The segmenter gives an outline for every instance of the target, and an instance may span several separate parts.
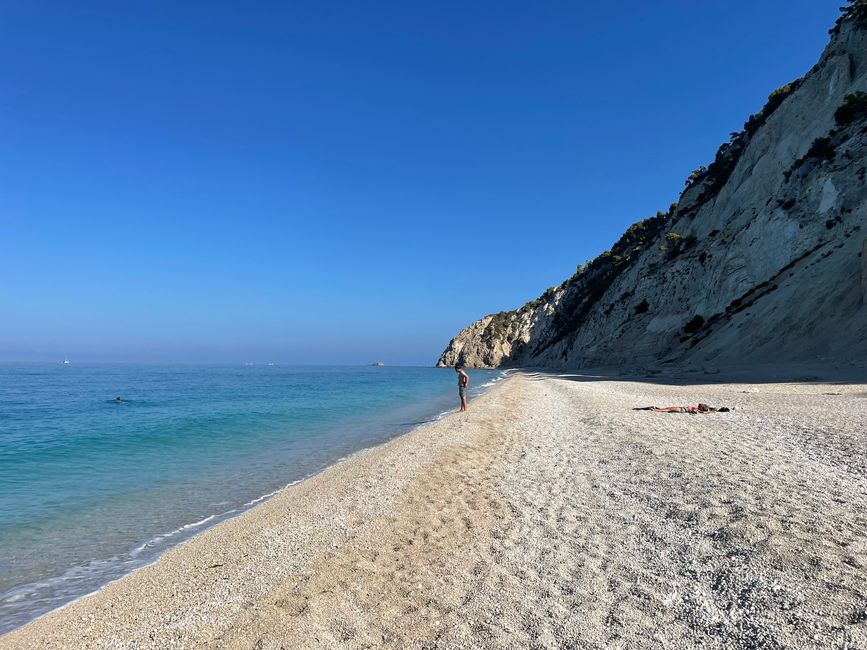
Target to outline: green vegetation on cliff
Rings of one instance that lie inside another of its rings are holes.
[[[537,344],[541,346],[552,345],[567,336],[604,294],[618,276],[629,267],[643,249],[654,242],[662,233],[670,219],[670,213],[659,212],[655,215],[632,224],[609,251],[605,251],[584,265],[578,265],[575,274],[560,285],[548,288],[544,294],[513,311],[505,311],[492,315],[481,337],[488,341],[511,340],[520,328],[522,319],[531,316],[536,309],[559,300],[552,324],[552,337]],[[644,309],[640,304],[635,313],[643,313]],[[691,243],[695,238],[679,238]]]
[[[857,121],[861,121],[867,118],[867,93],[860,91],[846,96],[842,105],[835,111],[835,120],[838,125],[845,126],[853,123]]]
[[[629,268],[643,250],[660,236],[670,219],[670,214],[658,212],[656,216],[639,221],[630,226],[613,247],[587,264],[584,271],[573,276],[562,285],[564,292],[557,310],[554,315],[550,337],[537,343],[537,350],[554,344],[575,333],[590,311],[598,302],[618,277]]]
[[[842,14],[838,19],[834,27],[830,31],[831,34],[838,34],[842,24],[848,21],[852,21],[860,28],[867,28],[867,0],[847,0],[847,6],[840,8]]]
[[[800,87],[804,78],[799,78],[775,90],[770,94],[766,103],[761,110],[751,116],[745,123],[742,131],[732,133],[728,142],[721,145],[716,153],[714,161],[706,167],[702,165],[691,173],[686,182],[687,188],[700,183],[705,185],[696,201],[690,208],[686,214],[694,213],[703,204],[716,195],[729,179],[749,141],[758,130],[792,93]]]

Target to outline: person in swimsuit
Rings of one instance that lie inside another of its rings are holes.
[[[455,369],[458,375],[458,384],[460,403],[461,403],[460,412],[467,411],[467,387],[469,378],[467,373],[466,373],[462,364],[456,364]]]
[[[646,410],[656,412],[675,413],[706,414],[716,412],[727,412],[731,409],[725,407],[719,408],[715,408],[703,403],[700,403],[696,406],[681,406],[659,407],[652,406],[648,407],[639,407],[632,410]]]

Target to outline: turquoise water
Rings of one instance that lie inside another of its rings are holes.
[[[167,548],[217,522],[236,515],[279,488],[317,472],[342,457],[385,440],[431,420],[457,405],[455,372],[449,369],[372,367],[195,366],[0,364],[0,632],[7,631],[153,560]],[[500,377],[501,373],[476,371],[470,375],[475,393]]]

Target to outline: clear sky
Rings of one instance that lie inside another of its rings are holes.
[[[718,145],[763,105],[770,91],[809,70],[825,46],[841,0],[626,0],[607,2],[66,2],[10,1],[0,3],[0,360],[120,360],[319,363],[432,363],[453,334],[486,313],[515,308],[571,275],[576,265],[607,249],[629,224],[673,203],[691,169],[710,161]]]

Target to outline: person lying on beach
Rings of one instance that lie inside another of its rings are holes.
[[[726,407],[716,408],[700,402],[697,406],[680,406],[658,407],[654,406],[642,407],[637,407],[632,410],[646,410],[655,412],[674,413],[706,414],[716,412],[728,412],[731,410]]]

